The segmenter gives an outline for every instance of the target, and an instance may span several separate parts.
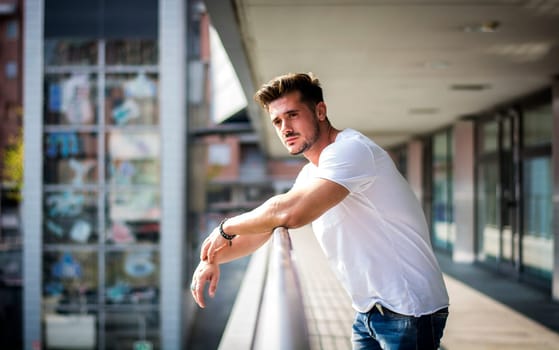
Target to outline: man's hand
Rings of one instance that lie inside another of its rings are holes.
[[[215,228],[212,232],[204,241],[201,249],[200,260],[205,261],[209,263],[213,263],[215,255],[218,251],[227,247],[228,247],[231,242],[222,237],[219,232],[219,228]]]
[[[205,308],[204,291],[206,282],[209,282],[209,286],[208,291],[209,296],[213,298],[215,294],[219,280],[220,274],[220,269],[218,264],[212,264],[201,260],[193,275],[191,286],[191,291],[194,298],[196,302],[201,308]]]

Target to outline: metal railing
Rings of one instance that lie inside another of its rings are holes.
[[[304,309],[302,291],[296,267],[291,254],[292,246],[288,229],[281,227],[274,230],[270,254],[266,281],[253,345],[253,349],[276,349],[281,350],[310,349],[307,324]]]
[[[248,269],[220,345],[220,349],[285,350],[303,350],[310,349],[307,321],[304,310],[302,290],[292,252],[292,247],[289,231],[285,228],[281,227],[275,229],[270,243],[265,247],[268,251],[264,252],[262,248],[254,254]]]

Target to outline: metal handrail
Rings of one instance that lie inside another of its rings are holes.
[[[289,232],[286,228],[281,227],[274,230],[272,240],[272,246],[270,254],[266,282],[261,304],[256,331],[254,336],[253,349],[301,350],[310,349],[307,321],[304,310],[302,290],[294,260],[291,253],[292,247]]]

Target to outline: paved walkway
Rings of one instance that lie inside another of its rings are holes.
[[[462,350],[470,349],[483,350],[528,349],[532,350],[559,349],[559,334],[547,328],[518,312],[464,284],[457,279],[444,274],[451,301],[450,314],[442,344],[445,350]],[[300,229],[291,231],[294,250],[293,254],[298,265],[303,289],[306,314],[309,322],[312,350],[340,350],[351,349],[350,337],[353,314],[349,299],[330,270],[309,226]],[[515,290],[509,290],[508,293],[515,293]]]

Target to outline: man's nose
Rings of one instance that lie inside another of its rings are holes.
[[[285,121],[282,121],[280,130],[283,135],[288,134],[292,132],[291,126],[289,122],[287,120],[283,120]]]

